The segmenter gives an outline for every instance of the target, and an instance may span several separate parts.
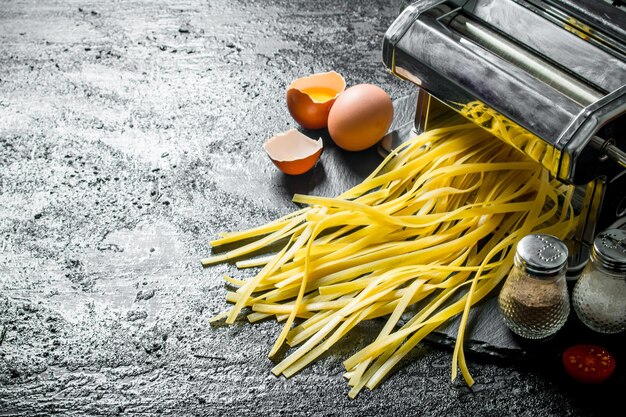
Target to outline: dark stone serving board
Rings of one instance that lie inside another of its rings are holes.
[[[464,347],[470,352],[503,358],[517,358],[531,354],[539,350],[558,350],[581,339],[601,342],[608,346],[615,345],[615,349],[622,350],[622,344],[614,341],[618,337],[597,335],[584,328],[572,312],[565,327],[550,339],[539,341],[527,341],[512,333],[504,323],[496,301],[501,285],[493,290],[491,294],[471,308],[465,332]],[[322,136],[325,144],[323,162],[307,174],[286,178],[288,185],[287,190],[300,193],[311,192],[318,195],[333,196],[358,183],[370,173],[381,161],[386,152],[380,144],[362,152],[344,152],[336,147],[325,131],[305,132],[313,137]],[[417,133],[412,130],[418,91],[414,92],[394,100],[394,120],[388,134],[390,142],[397,146]],[[460,321],[460,315],[433,331],[426,339],[431,342],[452,348],[456,343]],[[399,322],[402,323],[410,318],[409,312]],[[320,170],[324,172],[324,181],[318,182],[320,178]],[[570,293],[575,281],[568,281]]]

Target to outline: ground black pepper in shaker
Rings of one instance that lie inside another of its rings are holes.
[[[514,264],[499,294],[498,301],[505,323],[510,330],[522,337],[529,339],[544,339],[554,334],[566,323],[570,309],[569,297],[565,275],[567,267],[568,250],[565,244],[559,239],[551,235],[541,234],[532,234],[521,239],[517,246]]]

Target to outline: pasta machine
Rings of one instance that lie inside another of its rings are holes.
[[[394,74],[419,86],[413,129],[419,133],[436,126],[438,120],[452,111],[488,130],[496,137],[509,143],[547,169],[552,177],[576,186],[575,205],[581,221],[575,236],[570,240],[570,275],[575,278],[587,261],[590,247],[596,234],[617,222],[626,222],[626,4],[620,0],[421,0],[408,5],[388,29],[383,40],[383,62]]]

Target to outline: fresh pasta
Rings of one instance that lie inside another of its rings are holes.
[[[204,266],[227,261],[236,261],[239,268],[259,267],[258,273],[248,279],[224,278],[236,291],[227,292],[226,298],[234,307],[213,319],[232,323],[244,310],[251,322],[273,317],[284,325],[269,354],[273,358],[285,343],[294,349],[271,370],[275,374],[289,377],[317,359],[362,321],[380,318],[385,323],[377,336],[366,346],[344,360],[351,398],[365,388],[374,389],[411,350],[438,327],[460,315],[460,324],[452,359],[452,379],[457,378],[458,368],[468,385],[473,385],[463,351],[466,325],[470,308],[493,291],[512,267],[516,242],[528,233],[550,233],[563,239],[575,229],[577,219],[571,204],[573,189],[551,178],[546,170],[514,148],[472,124],[461,124],[428,131],[403,144],[389,155],[364,181],[335,198],[295,195],[293,200],[304,207],[276,221],[245,231],[224,233],[210,244],[214,247],[245,240],[252,241],[231,251],[201,260]],[[286,242],[277,253],[259,258],[239,259],[277,242]]]

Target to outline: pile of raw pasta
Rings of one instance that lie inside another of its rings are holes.
[[[245,244],[231,251],[202,260],[204,266],[251,256],[236,263],[239,268],[262,266],[259,273],[245,280],[225,276],[226,281],[239,289],[227,293],[227,300],[235,306],[213,319],[232,323],[245,310],[251,322],[271,317],[285,324],[269,354],[272,358],[285,343],[294,348],[271,372],[291,376],[319,357],[364,320],[383,318],[387,322],[372,342],[344,361],[352,398],[364,387],[374,389],[406,354],[436,328],[452,318],[461,315],[461,322],[452,360],[452,379],[456,378],[459,367],[467,384],[473,384],[463,353],[464,332],[470,307],[490,294],[511,268],[516,242],[530,232],[550,233],[564,239],[574,229],[576,220],[570,203],[573,189],[549,178],[547,171],[510,146],[474,125],[463,124],[434,130],[418,136],[398,148],[363,182],[335,198],[295,195],[293,200],[305,207],[280,219],[247,231],[226,233],[211,243],[213,247],[245,240]],[[271,256],[252,258],[252,253],[278,242],[283,248]]]

